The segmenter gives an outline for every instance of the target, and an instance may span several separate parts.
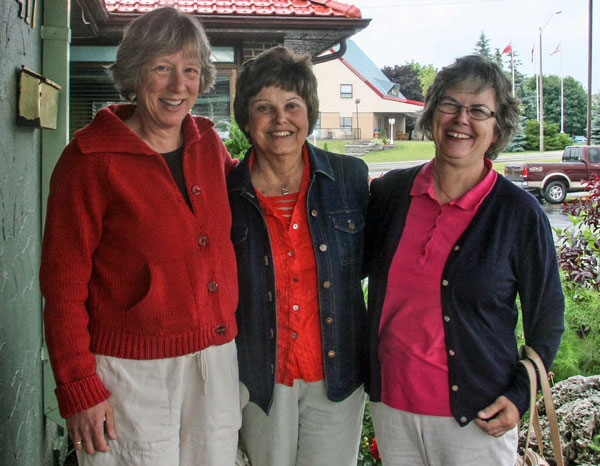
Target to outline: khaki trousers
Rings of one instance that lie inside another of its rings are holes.
[[[91,456],[78,451],[79,466],[233,466],[235,461],[239,428],[241,424],[237,356],[235,341],[219,346],[213,346],[194,354],[179,357],[155,360],[132,360],[96,355],[97,373],[111,394],[109,399],[114,411],[116,430],[118,440],[109,442],[110,450],[107,454],[99,452]]]
[[[307,383],[297,379],[292,387],[276,383],[272,407],[268,416],[252,401],[244,408],[241,436],[253,466],[356,466],[364,408],[365,394],[362,386],[357,389],[345,400],[338,402],[330,401],[326,395],[324,381]]]
[[[378,447],[384,466],[515,466],[518,436],[517,426],[498,439],[484,432],[473,422],[462,428],[454,418],[420,415],[394,409],[381,402],[371,402],[370,407]]]

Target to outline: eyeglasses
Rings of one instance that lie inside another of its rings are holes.
[[[447,114],[458,114],[461,108],[465,108],[468,115],[474,120],[486,120],[492,117],[495,117],[496,113],[484,105],[472,105],[468,106],[460,105],[450,101],[443,101],[438,104],[437,108],[441,112]]]

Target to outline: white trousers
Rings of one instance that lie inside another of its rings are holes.
[[[378,447],[384,466],[515,466],[518,436],[517,426],[498,439],[486,433],[473,422],[462,428],[454,418],[420,415],[394,409],[381,402],[371,402],[370,407]]]
[[[106,453],[99,452],[93,455],[78,451],[79,466],[234,466],[241,418],[236,345],[233,341],[220,346],[213,346],[194,354],[179,357],[155,360],[134,360],[96,355],[97,373],[111,395],[108,401],[113,406],[117,440],[109,441],[110,451]]]
[[[362,386],[357,389],[345,400],[338,402],[331,401],[326,397],[325,385],[323,381],[309,383],[297,379],[292,387],[276,383],[272,407],[268,416],[252,401],[244,408],[241,436],[253,466],[356,466],[364,407],[365,394]]]

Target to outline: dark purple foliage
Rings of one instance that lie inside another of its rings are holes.
[[[595,175],[588,181],[584,182],[586,195],[571,202],[564,204],[564,212],[575,217],[572,228],[566,229],[559,233],[558,261],[560,267],[565,273],[567,279],[586,287],[595,289],[600,291],[600,179]]]

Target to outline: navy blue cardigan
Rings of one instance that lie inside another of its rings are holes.
[[[444,268],[440,285],[442,310],[448,361],[451,411],[459,424],[464,426],[477,416],[477,412],[490,404],[500,395],[506,395],[523,414],[528,406],[529,379],[518,361],[518,352],[515,330],[519,313],[515,302],[518,293],[521,302],[525,342],[537,351],[548,369],[557,352],[563,330],[564,302],[553,240],[549,223],[537,200],[500,175],[468,227],[453,247]],[[368,355],[370,368],[366,387],[372,401],[381,401],[381,377],[378,356],[378,333],[390,266],[401,236],[411,201],[410,191],[420,166],[403,170],[395,170],[372,182],[367,222],[366,266],[369,274],[369,332]]]

